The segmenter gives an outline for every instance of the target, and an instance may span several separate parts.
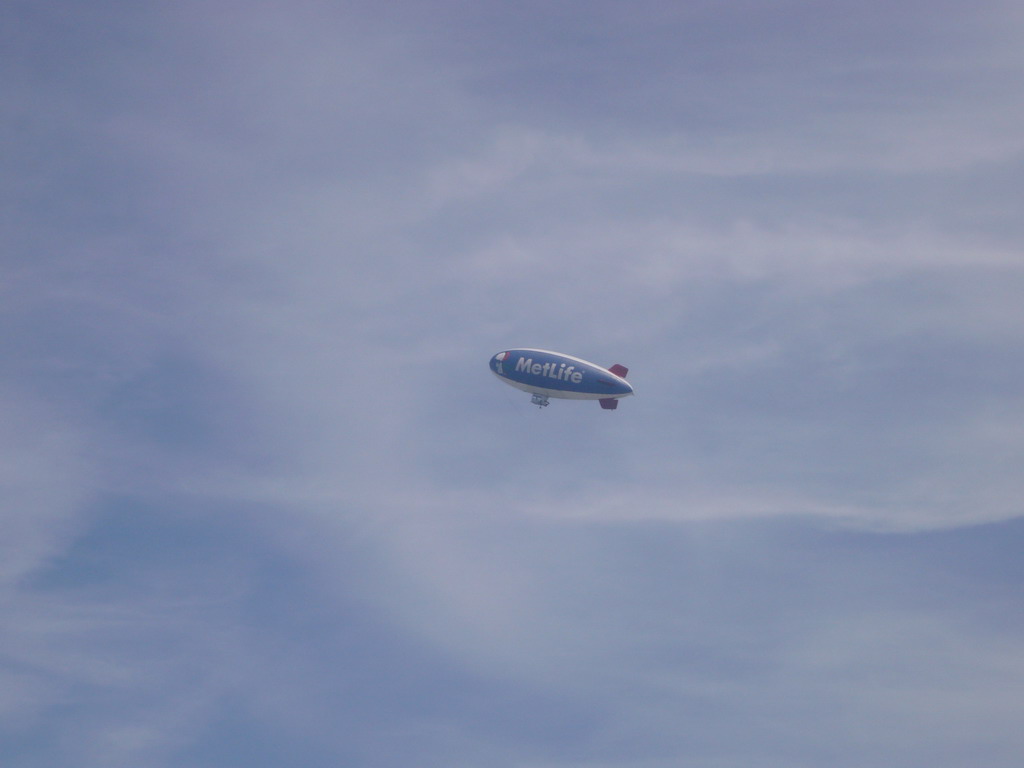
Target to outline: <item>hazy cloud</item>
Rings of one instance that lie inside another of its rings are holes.
[[[310,765],[695,766],[1016,764],[1021,681],[1019,586],[1022,342],[1021,13],[1009,4],[718,3],[377,5],[188,3],[156,11],[114,1],[88,7],[11,5],[3,11],[3,131],[0,390],[3,563],[0,567],[0,755],[10,765]],[[638,395],[613,414],[567,402],[540,411],[487,373],[487,356],[514,345],[549,347],[628,367]]]

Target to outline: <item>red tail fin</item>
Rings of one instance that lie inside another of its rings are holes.
[[[605,398],[599,400],[601,408],[606,409],[616,409],[617,407],[618,400],[614,398]]]
[[[629,370],[624,366],[620,364],[616,364],[607,369],[612,373],[617,376],[621,378],[625,378]]]

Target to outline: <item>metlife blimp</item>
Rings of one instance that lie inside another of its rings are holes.
[[[491,358],[490,365],[491,371],[506,383],[531,394],[533,404],[547,407],[550,398],[598,400],[603,409],[616,409],[618,399],[633,394],[633,387],[624,379],[628,372],[624,366],[616,364],[607,369],[579,358],[547,350],[522,348],[499,352]]]

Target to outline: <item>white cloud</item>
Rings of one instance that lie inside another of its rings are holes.
[[[914,9],[869,50],[873,20],[823,18],[826,44],[765,8],[742,20],[711,5],[657,22],[608,4],[585,14],[448,5],[438,15],[309,3],[295,9],[180,6],[146,22],[135,44],[132,15],[113,26],[74,17],[53,40],[79,42],[74,75],[54,47],[19,91],[18,109],[44,131],[22,131],[24,196],[16,197],[18,260],[5,267],[4,304],[19,333],[6,347],[3,423],[5,660],[0,711],[18,714],[18,732],[73,733],[38,762],[80,741],[93,764],[170,764],[260,730],[271,744],[307,756],[367,754],[405,766],[412,751],[449,766],[504,754],[508,764],[743,764],[788,755],[787,765],[835,763],[835,743],[879,756],[930,756],[982,733],[1008,753],[1018,745],[1000,678],[1019,680],[1020,662],[988,613],[969,631],[970,595],[928,602],[940,581],[909,564],[876,575],[859,531],[913,532],[946,527],[947,545],[976,564],[956,534],[1020,515],[1019,350],[1021,259],[1011,184],[1021,149],[1016,48],[934,44],[951,34],[940,17],[902,46]],[[488,354],[514,344],[548,346],[629,366],[638,391],[615,415],[570,402],[534,411],[486,372]],[[769,541],[757,533],[831,525],[853,553],[835,561],[835,541]],[[829,601],[807,591],[838,573],[845,581]],[[918,746],[927,731],[949,733],[932,755]],[[909,739],[873,715],[909,722]],[[35,40],[51,34],[53,19],[36,20]],[[134,505],[131,529],[110,509]],[[810,720],[822,731],[787,739]],[[970,33],[989,41],[988,21]]]
[[[0,522],[5,533],[0,544],[0,585],[7,589],[53,557],[80,531],[83,524],[82,511],[97,489],[96,467],[88,457],[84,433],[66,416],[39,399],[5,388],[0,395],[0,483],[4,490],[0,513]]]

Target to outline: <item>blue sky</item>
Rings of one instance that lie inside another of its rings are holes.
[[[1024,132],[1024,13],[1013,2],[346,3],[6,3],[0,14],[3,109],[0,379],[0,761],[6,766],[303,766],[583,768],[1020,765],[1024,708],[1024,505]],[[531,345],[627,366],[637,393],[614,412],[565,401],[540,411],[486,369],[493,352]]]

